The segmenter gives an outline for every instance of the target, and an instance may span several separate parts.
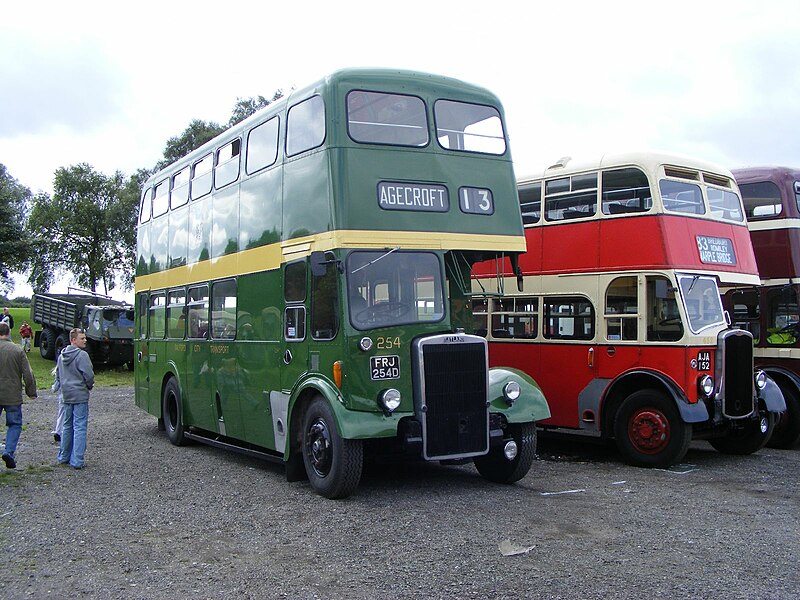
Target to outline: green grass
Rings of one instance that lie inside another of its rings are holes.
[[[37,387],[41,390],[47,390],[53,384],[53,377],[51,372],[56,362],[42,358],[38,348],[32,347],[27,356],[37,382]],[[111,368],[101,367],[95,367],[95,380],[97,386],[118,386],[133,385],[133,373],[124,366]],[[24,320],[28,321],[34,332],[41,330],[41,326],[33,322],[28,308],[8,308],[14,320],[14,328],[12,332],[13,342],[20,344],[19,328]]]

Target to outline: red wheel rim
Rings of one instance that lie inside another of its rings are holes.
[[[665,415],[658,410],[650,409],[642,409],[633,414],[628,425],[628,435],[631,442],[637,451],[646,454],[655,454],[664,450],[670,442],[670,429],[669,422]]]

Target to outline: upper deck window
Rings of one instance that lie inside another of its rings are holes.
[[[293,106],[289,110],[287,119],[286,150],[287,156],[292,156],[321,145],[325,138],[325,117],[324,102],[320,96],[314,96]]]
[[[189,168],[187,167],[175,174],[172,178],[172,188],[170,198],[170,208],[176,208],[182,206],[188,202],[189,184]]]
[[[554,221],[594,216],[597,209],[597,190],[598,174],[594,172],[545,181],[545,217],[547,221]]]
[[[732,191],[709,187],[707,190],[709,210],[712,216],[742,222],[744,218],[740,200],[737,194]]]
[[[541,213],[541,196],[542,186],[541,182],[531,184],[527,184],[519,187],[519,199],[523,222],[524,225],[533,224],[539,221]]]
[[[166,213],[168,209],[169,195],[169,180],[164,180],[156,185],[153,201],[153,217],[157,217]]]
[[[444,148],[451,150],[501,155],[506,152],[506,145],[502,121],[498,110],[491,106],[472,104],[447,100],[436,100],[434,107],[434,113],[436,125],[436,133],[439,144]]]
[[[237,180],[239,173],[239,159],[241,143],[241,139],[236,139],[217,150],[217,163],[215,169],[215,187],[218,189]]]
[[[740,185],[740,189],[744,203],[746,214],[748,218],[772,218],[782,213],[782,204],[780,191],[776,184],[768,181],[763,182],[749,183]]]
[[[671,212],[675,212],[701,215],[706,213],[701,190],[699,185],[678,181],[661,179],[659,183],[664,209]]]
[[[347,119],[349,136],[357,142],[419,147],[427,146],[429,139],[427,116],[424,102],[418,97],[404,95],[359,91],[351,91],[347,96]]]
[[[794,189],[797,207],[799,211],[800,209],[800,182],[796,181],[794,183]]]
[[[209,154],[194,164],[192,173],[191,186],[191,199],[195,200],[211,192],[212,180],[213,155]]]
[[[620,214],[644,212],[652,208],[652,194],[647,177],[639,168],[626,168],[602,172],[602,214]]]
[[[279,124],[279,117],[274,117],[268,121],[259,125],[250,131],[248,138],[248,143],[246,155],[246,173],[251,174],[275,163],[277,159]]]
[[[152,203],[151,205],[152,193],[152,188],[147,188],[142,196],[140,207],[140,223],[145,223],[149,221],[151,217]]]

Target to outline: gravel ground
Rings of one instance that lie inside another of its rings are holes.
[[[151,417],[134,406],[132,388],[102,388],[92,392],[86,469],[79,471],[55,465],[56,448],[49,433],[57,399],[48,393],[23,408],[26,425],[17,454],[18,470],[0,472],[0,596],[4,598],[332,598],[682,598],[800,598],[800,510],[797,488],[800,451],[766,450],[748,457],[721,456],[703,442],[693,443],[685,463],[668,471],[626,467],[613,449],[594,444],[542,439],[538,459],[526,478],[511,487],[484,482],[472,466],[450,467],[428,464],[368,468],[354,497],[335,502],[316,495],[306,483],[286,483],[282,466],[206,446],[172,447]]]

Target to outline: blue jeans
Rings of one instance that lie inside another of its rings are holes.
[[[0,405],[0,415],[4,409],[6,413],[6,421],[7,429],[5,443],[5,448],[2,453],[7,454],[14,458],[17,445],[22,429],[22,404],[17,405],[7,406]]]
[[[88,418],[88,402],[72,404],[64,402],[64,419],[58,458],[59,463],[68,463],[75,468],[82,468],[84,464],[84,456],[86,445],[86,438]]]

